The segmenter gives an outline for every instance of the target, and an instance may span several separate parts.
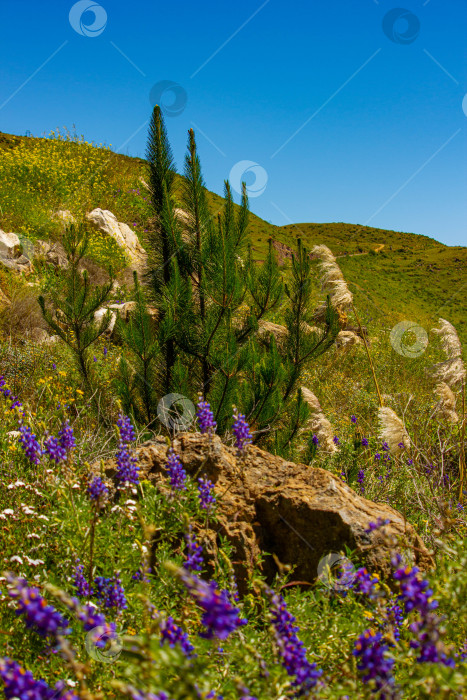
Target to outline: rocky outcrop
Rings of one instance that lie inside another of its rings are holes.
[[[17,234],[11,232],[7,233],[1,230],[0,231],[0,264],[7,268],[19,273],[28,274],[32,271],[32,265],[30,260],[26,256],[22,254],[22,248],[20,239]]]
[[[234,448],[224,445],[216,435],[212,440],[198,433],[182,433],[175,439],[174,446],[187,472],[193,476],[206,476],[214,482],[218,506],[218,521],[208,537],[215,550],[216,538],[222,535],[232,542],[234,566],[241,582],[259,561],[260,554],[276,555],[280,562],[294,567],[294,580],[313,582],[316,578],[320,561],[331,552],[343,552],[347,546],[373,570],[385,574],[389,573],[388,539],[404,542],[413,548],[415,562],[423,568],[431,565],[431,557],[420,538],[399,512],[384,503],[375,503],[362,497],[328,471],[290,462],[249,445],[244,463],[238,459]],[[138,451],[141,478],[155,482],[162,490],[167,488],[166,462],[168,445],[162,436],[153,441],[143,444]],[[273,556],[265,556],[263,571],[270,580],[277,569]],[[379,518],[391,521],[382,531],[366,532],[370,522],[376,522]],[[115,474],[115,462],[107,462],[107,474]]]
[[[141,269],[144,264],[146,256],[144,251],[135,232],[126,224],[118,221],[114,214],[108,210],[104,210],[97,208],[86,214],[86,218],[90,223],[94,227],[103,233],[112,237],[118,245],[124,249],[130,260],[132,265],[137,269]]]

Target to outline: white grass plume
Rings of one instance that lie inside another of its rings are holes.
[[[333,308],[342,312],[353,303],[353,296],[349,289],[341,271],[331,250],[325,245],[314,246],[311,252],[320,258],[319,266],[321,273],[321,282],[322,290],[329,294],[331,304]],[[320,316],[326,307],[323,303],[318,309],[316,313]]]
[[[438,416],[451,423],[457,423],[459,419],[456,410],[456,399],[455,395],[447,383],[441,382],[435,387],[435,393],[439,399],[436,409]]]
[[[440,340],[444,351],[449,359],[456,359],[462,355],[462,346],[455,327],[445,319],[439,318],[439,328],[432,329],[432,332],[440,336]]]
[[[336,338],[336,345],[339,349],[343,349],[348,350],[352,346],[362,344],[362,340],[355,332],[348,330],[341,330],[338,334]]]
[[[392,409],[388,407],[380,407],[378,411],[379,422],[380,424],[379,435],[383,442],[387,443],[392,454],[399,454],[403,448],[408,448],[410,445],[410,439],[402,421]]]
[[[318,399],[308,388],[302,386],[301,390],[303,398],[310,410],[310,416],[304,429],[308,430],[317,436],[321,449],[327,453],[331,454],[336,452],[337,448],[333,441],[333,429],[331,424],[324,415]]]
[[[433,366],[432,372],[435,379],[452,387],[458,383],[465,381],[466,375],[466,371],[464,363],[462,359],[462,346],[455,327],[445,319],[439,318],[439,328],[432,329],[432,332],[440,336],[440,341],[443,349],[448,359],[444,362],[438,363]]]

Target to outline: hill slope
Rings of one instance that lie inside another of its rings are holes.
[[[274,240],[280,258],[286,265],[299,237],[308,249],[317,244],[326,244],[340,258],[339,263],[367,323],[378,318],[387,328],[400,319],[408,319],[429,328],[441,314],[456,326],[463,340],[467,342],[466,281],[467,247],[448,247],[429,237],[343,223],[309,223],[275,226],[252,214],[250,224],[251,240],[255,257],[260,260],[264,257],[269,237]],[[0,133],[0,228],[17,233],[32,240],[52,235],[58,230],[52,214],[60,209],[68,209],[78,215],[97,207],[112,210],[118,219],[129,223],[143,240],[150,211],[147,194],[141,180],[145,173],[144,160],[116,154],[106,147],[97,147],[69,134],[56,133],[49,139],[14,136]],[[214,214],[221,208],[223,200],[218,195],[208,192],[209,202]]]

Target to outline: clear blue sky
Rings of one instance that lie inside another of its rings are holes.
[[[178,167],[182,169],[188,128],[195,126],[207,187],[219,193],[236,163],[249,160],[259,166],[237,165],[232,176],[235,180],[249,166],[245,179],[252,192],[251,210],[273,223],[341,221],[425,234],[452,245],[467,245],[467,77],[467,0],[400,0],[404,8],[397,13],[398,3],[381,0],[201,0],[197,2],[182,0],[104,0],[85,12],[86,0],[69,16],[72,0],[0,0],[2,33],[0,51],[0,131],[44,135],[58,126],[73,126],[90,141],[105,142],[127,154],[144,156],[151,90],[161,93],[162,80],[177,84],[177,94],[166,89],[160,101],[172,115],[166,120]]]

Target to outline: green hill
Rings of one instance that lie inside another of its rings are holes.
[[[457,328],[462,339],[467,342],[465,279],[467,248],[446,246],[429,237],[346,223],[303,223],[284,226],[275,226],[252,214],[250,228],[254,256],[260,261],[264,256],[269,237],[274,240],[285,267],[298,238],[309,248],[316,244],[326,244],[340,258],[339,263],[367,323],[379,318],[387,327],[401,319],[408,319],[428,328],[441,316],[451,321]],[[96,207],[111,210],[119,220],[129,223],[143,240],[150,212],[144,184],[145,164],[143,160],[116,154],[106,147],[97,147],[76,136],[56,132],[49,138],[21,137],[0,133],[0,228],[17,233],[32,240],[53,236],[58,233],[58,222],[52,217],[57,210],[68,209],[78,216]],[[214,215],[221,207],[223,198],[209,192],[209,201]]]

